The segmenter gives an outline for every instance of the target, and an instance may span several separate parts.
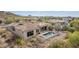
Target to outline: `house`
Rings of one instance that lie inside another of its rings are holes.
[[[19,35],[17,36],[21,37],[25,39],[28,39],[34,36],[35,36],[41,32],[44,31],[48,30],[48,24],[47,23],[39,22],[28,22],[24,23],[15,23],[17,24],[13,23],[15,24],[10,24],[10,29],[9,27],[10,31],[11,31],[15,33],[17,34],[15,35]]]
[[[73,18],[67,17],[68,18],[63,18],[64,21],[68,23],[69,22],[73,20]]]
[[[68,23],[64,20],[52,19],[47,22],[53,25],[57,24],[62,25],[64,25]]]
[[[64,26],[68,25],[68,21],[66,20],[53,19],[51,19],[47,22],[51,24],[52,24],[53,29],[58,30],[62,30]]]

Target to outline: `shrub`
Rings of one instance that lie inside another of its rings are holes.
[[[21,45],[21,46],[25,45],[25,43],[24,39],[20,38],[17,38],[16,41],[17,45]]]
[[[49,48],[63,48],[67,47],[66,43],[62,40],[58,40],[54,42],[50,45],[49,44]]]
[[[77,19],[78,20],[74,20],[70,22],[70,27],[74,27],[78,32],[79,30],[79,20]]]
[[[75,33],[70,33],[69,36],[69,40],[68,40],[72,48],[73,47],[79,47],[79,32],[77,31],[73,32]]]
[[[76,31],[76,28],[74,27],[68,27],[68,31],[74,33],[72,32]]]
[[[13,22],[12,20],[6,20],[5,24],[9,24]]]

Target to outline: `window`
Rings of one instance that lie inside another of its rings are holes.
[[[29,31],[31,32],[27,32],[27,37],[32,36],[34,33],[34,31]]]
[[[47,26],[45,26],[44,29],[45,31],[47,28]]]
[[[39,34],[39,29],[36,29],[36,33]]]
[[[1,19],[0,21],[0,25],[2,23]]]
[[[39,32],[39,29],[36,29],[36,32]]]

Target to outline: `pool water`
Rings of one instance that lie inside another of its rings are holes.
[[[51,37],[55,36],[55,33],[53,32],[46,32],[42,34],[42,37],[46,39],[50,38]]]

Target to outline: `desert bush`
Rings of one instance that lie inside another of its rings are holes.
[[[25,45],[25,40],[21,38],[17,38],[16,40],[16,44],[21,46]]]
[[[5,24],[9,24],[13,22],[12,20],[6,20]]]
[[[75,29],[75,31],[79,31],[79,20],[77,19],[78,20],[74,20],[70,22],[70,27]]]
[[[76,28],[74,27],[68,27],[68,31],[74,33],[72,32],[76,31]]]
[[[49,48],[63,48],[68,47],[66,42],[65,42],[62,40],[57,40],[54,42],[50,45],[49,44]]]
[[[69,36],[69,40],[68,38],[69,43],[71,46],[72,47],[79,47],[79,32],[77,31],[73,32],[75,33],[70,33]]]

